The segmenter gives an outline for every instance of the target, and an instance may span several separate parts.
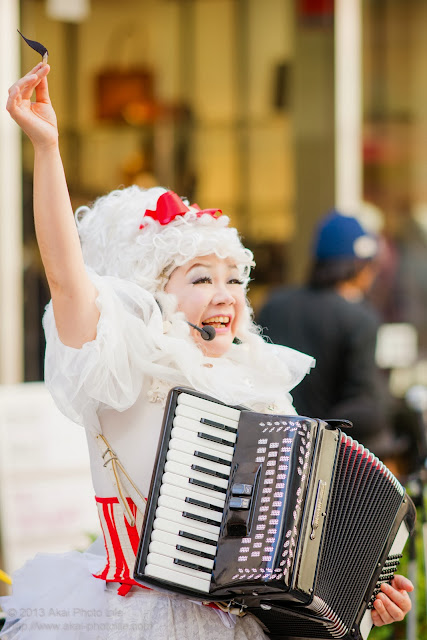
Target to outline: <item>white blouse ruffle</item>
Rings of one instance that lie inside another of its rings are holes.
[[[60,340],[57,332],[51,302],[47,307],[43,322],[47,341],[45,365],[45,381],[60,410],[71,419],[97,433],[100,429],[98,414],[106,407],[122,412],[133,405],[141,392],[145,375],[153,379],[153,386],[189,386],[231,405],[242,404],[255,410],[295,414],[289,391],[297,385],[314,364],[313,358],[292,349],[267,343],[258,335],[252,334],[248,343],[232,346],[226,357],[207,359],[191,339],[188,326],[182,313],[172,313],[167,333],[163,333],[164,325],[161,310],[153,296],[134,283],[116,278],[89,273],[99,293],[97,304],[100,314],[96,338],[79,349],[66,346]]]

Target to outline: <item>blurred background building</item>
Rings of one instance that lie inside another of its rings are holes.
[[[350,214],[360,215],[384,235],[386,248],[381,286],[374,295],[386,321],[415,323],[423,355],[427,347],[427,291],[425,237],[427,222],[427,133],[426,86],[423,71],[427,56],[423,27],[427,18],[427,5],[421,0],[262,0],[79,0],[1,0],[2,61],[0,77],[3,97],[16,76],[38,63],[38,56],[17,35],[17,26],[28,37],[44,42],[49,50],[51,94],[60,120],[61,146],[74,208],[116,187],[132,183],[165,185],[207,207],[220,206],[240,229],[246,243],[256,252],[257,264],[249,297],[256,309],[274,284],[302,281],[308,259],[309,240],[314,222],[334,204]],[[42,380],[44,342],[40,321],[48,294],[35,242],[32,218],[32,148],[3,111],[0,116],[1,246],[1,380],[5,382]]]
[[[254,250],[257,262],[249,298],[257,310],[273,285],[302,281],[305,274],[313,225],[333,205],[361,218],[382,236],[384,246],[381,273],[372,297],[385,322],[401,328],[381,348],[393,393],[402,398],[411,385],[427,383],[427,37],[427,2],[419,0],[185,0],[0,0],[0,86],[3,105],[11,82],[38,62],[39,56],[25,45],[15,29],[49,48],[51,96],[59,118],[61,147],[74,208],[112,189],[135,182],[143,186],[164,185],[205,207],[220,207],[240,230],[246,244]],[[41,318],[49,296],[36,244],[32,219],[32,148],[2,108],[0,118],[0,384],[42,381],[44,345]]]

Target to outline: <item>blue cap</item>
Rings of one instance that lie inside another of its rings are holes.
[[[313,253],[317,259],[321,260],[347,258],[351,258],[368,259],[374,257],[378,251],[378,243],[374,236],[370,234],[364,229],[356,218],[342,214],[334,210],[321,220],[318,226],[314,237],[313,248]]]

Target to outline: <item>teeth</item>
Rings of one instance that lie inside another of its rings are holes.
[[[201,324],[213,323],[228,324],[230,320],[229,317],[223,316],[217,316],[208,319],[202,322],[204,323]]]

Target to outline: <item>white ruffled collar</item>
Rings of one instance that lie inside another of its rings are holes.
[[[190,337],[187,325],[182,319],[181,314],[175,314],[170,331],[162,336],[164,343],[161,353],[166,354],[171,375],[166,375],[164,379],[155,378],[150,390],[150,400],[163,402],[172,383],[192,387],[229,405],[241,404],[262,412],[294,414],[290,392],[302,379],[314,364],[313,358],[292,349],[267,343],[260,336],[254,335],[249,343],[233,344],[227,354],[218,358],[205,356]],[[163,354],[162,365],[166,364]]]

